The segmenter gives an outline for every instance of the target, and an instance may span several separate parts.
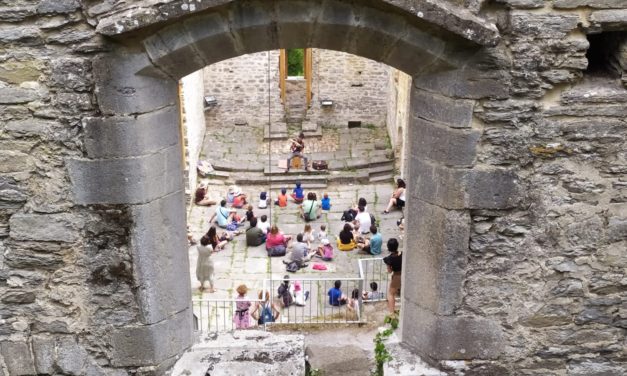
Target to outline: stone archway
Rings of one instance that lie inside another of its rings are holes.
[[[469,238],[471,209],[500,209],[514,206],[518,196],[515,174],[508,171],[476,164],[476,146],[482,131],[473,126],[474,100],[484,97],[498,97],[504,90],[496,78],[485,78],[474,67],[483,58],[482,46],[493,46],[499,39],[495,28],[474,17],[427,1],[414,2],[423,8],[410,8],[398,1],[347,2],[338,0],[300,1],[209,1],[193,10],[183,0],[158,9],[156,15],[103,20],[98,30],[114,38],[123,33],[124,43],[112,42],[112,50],[95,61],[96,94],[102,117],[84,119],[86,157],[67,161],[76,203],[83,205],[114,204],[128,208],[131,217],[130,244],[139,315],[136,322],[109,332],[114,367],[163,366],[191,345],[191,320],[187,257],[177,250],[185,248],[185,214],[177,110],[177,80],[185,75],[217,61],[253,52],[290,47],[312,47],[339,50],[380,61],[410,74],[414,79],[411,97],[411,120],[406,142],[410,196],[408,209],[405,269],[403,284],[403,312],[401,332],[404,342],[432,361],[460,359],[490,359],[499,355],[502,340],[500,326],[486,318],[455,314],[461,302]]]

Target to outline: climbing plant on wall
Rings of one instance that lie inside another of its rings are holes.
[[[288,76],[304,76],[304,49],[288,49],[287,52]]]

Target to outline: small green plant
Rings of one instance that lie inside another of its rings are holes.
[[[390,327],[378,333],[377,334],[374,339],[375,347],[374,351],[375,355],[376,368],[373,374],[375,376],[384,376],[383,369],[384,364],[392,359],[391,355],[385,346],[384,342],[398,327],[399,322],[397,317],[393,316],[385,316],[384,322],[390,326]]]

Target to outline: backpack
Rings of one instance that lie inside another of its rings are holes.
[[[343,214],[341,218],[342,221],[346,222],[350,222],[354,220],[354,217],[351,209],[348,210],[343,212]]]
[[[371,224],[376,226],[377,224],[376,220],[373,214],[371,212],[370,214]]]
[[[292,295],[287,287],[283,283],[279,286],[278,291],[278,295],[279,297],[282,301],[284,307],[288,307],[293,303],[293,299]]]
[[[272,311],[272,307],[270,303],[268,303],[264,305],[259,318],[258,320],[258,324],[261,325],[266,323],[270,323],[275,321],[274,318]]]
[[[300,268],[297,262],[293,261],[291,262],[286,267],[286,271],[289,272],[293,273],[297,272]]]

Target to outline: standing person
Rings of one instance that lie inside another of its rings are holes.
[[[370,239],[366,239],[364,244],[358,243],[357,245],[361,252],[373,255],[377,255],[381,254],[382,242],[382,237],[377,228],[374,224],[370,226],[370,231],[373,235]]]
[[[387,215],[393,206],[401,210],[402,210],[405,205],[405,197],[406,185],[403,179],[398,178],[397,181],[397,188],[393,193],[387,206],[383,213]]]
[[[303,236],[303,241],[307,243],[307,245],[311,250],[311,244],[315,239],[314,233],[312,228],[310,224],[308,223],[304,225]]]
[[[255,307],[251,313],[252,317],[257,320],[258,325],[263,325],[267,323],[271,323],[276,321],[280,315],[280,310],[274,303],[270,301],[270,293],[266,290],[265,292],[260,290],[258,294],[258,299],[264,301],[255,303]]]
[[[266,241],[266,236],[263,232],[257,225],[257,218],[253,217],[249,222],[250,226],[246,231],[246,245],[253,247],[258,246],[262,244]]]
[[[247,286],[244,284],[238,286],[236,290],[239,296],[236,299],[236,309],[234,313],[233,321],[235,325],[236,329],[246,329],[250,327],[250,314],[249,310],[252,304],[245,296],[248,290]]]
[[[291,144],[290,148],[291,156],[287,160],[287,167],[285,173],[289,172],[291,165],[291,160],[297,156],[303,159],[306,172],[309,171],[308,163],[308,159],[304,156],[303,152],[305,147],[304,138],[304,134],[302,131],[297,138],[291,140]]]
[[[202,182],[196,190],[195,193],[194,203],[199,206],[207,206],[214,205],[216,204],[216,200],[212,200],[208,195],[207,183],[206,182]]]
[[[358,321],[360,317],[359,295],[359,289],[356,288],[351,291],[351,296],[348,301],[347,306],[347,321]]]
[[[395,298],[401,288],[402,257],[398,252],[399,242],[394,238],[390,238],[387,243],[387,247],[390,254],[382,260],[387,266],[388,273],[392,273],[392,275],[388,290],[388,294],[387,298],[388,304],[388,309],[391,314],[395,314]]]
[[[197,245],[198,258],[196,268],[196,276],[200,284],[199,291],[203,292],[205,283],[207,280],[209,283],[209,292],[211,293],[215,292],[213,279],[214,271],[214,265],[210,255],[213,253],[213,248],[210,244],[208,237],[202,237],[200,241],[200,245]]]

